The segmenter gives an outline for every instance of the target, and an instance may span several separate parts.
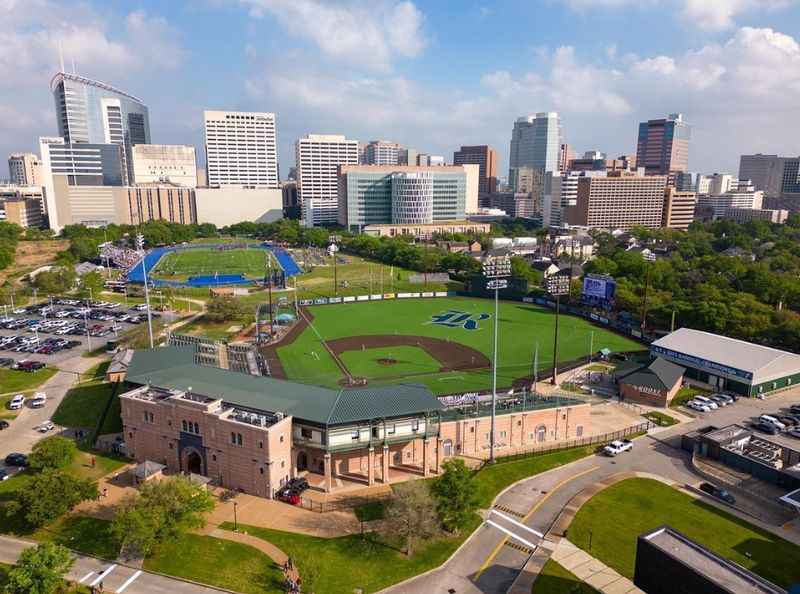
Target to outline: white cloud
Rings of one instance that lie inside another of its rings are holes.
[[[422,31],[423,15],[411,1],[396,2],[377,0],[373,2],[351,2],[335,3],[322,0],[240,0],[244,5],[249,7],[253,16],[260,17],[267,13],[271,14],[292,34],[310,41],[328,58],[377,71],[389,71],[394,56],[415,57],[422,51],[427,43]]]

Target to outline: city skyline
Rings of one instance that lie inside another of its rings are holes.
[[[454,10],[434,3],[381,1],[370,10],[360,1],[327,6],[315,0],[293,3],[262,0],[197,5],[144,2],[127,11],[90,2],[68,7],[45,0],[24,3],[10,0],[5,3],[14,57],[0,71],[8,86],[0,90],[0,150],[4,153],[35,151],[38,137],[57,134],[47,83],[59,68],[59,45],[63,51],[67,70],[109,83],[136,95],[149,105],[153,143],[190,144],[203,153],[203,109],[275,112],[283,178],[294,163],[294,141],[308,133],[340,134],[363,141],[385,138],[427,153],[450,155],[462,145],[487,144],[497,150],[501,175],[508,170],[510,128],[517,117],[544,111],[559,111],[565,140],[579,153],[598,149],[610,155],[634,153],[639,122],[681,111],[694,128],[689,170],[735,172],[740,154],[762,153],[797,154],[788,122],[797,118],[800,46],[791,34],[800,18],[797,2],[661,1],[649,4],[646,11],[625,0],[589,3],[582,0],[549,0],[535,3],[550,16],[547,27],[525,17],[521,2],[507,2],[490,8],[473,2]],[[493,52],[482,52],[468,43],[477,32],[487,38]],[[609,27],[625,23],[625,38]],[[213,25],[224,20],[227,28],[224,36]],[[4,164],[0,177],[9,176]]]

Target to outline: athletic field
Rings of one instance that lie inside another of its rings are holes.
[[[228,274],[241,274],[250,279],[260,279],[264,277],[267,264],[267,256],[271,257],[268,251],[261,248],[246,249],[242,248],[222,250],[212,249],[193,249],[179,250],[167,253],[159,260],[152,272],[153,277],[175,280],[184,280],[191,276],[199,275]],[[273,269],[281,269],[273,259]]]
[[[295,339],[277,348],[277,357],[286,377],[293,380],[335,387],[348,377],[365,378],[369,384],[413,381],[426,383],[437,395],[489,388],[491,384],[490,362],[492,351],[494,301],[466,298],[435,298],[379,301],[308,307],[310,322]],[[499,312],[498,363],[498,387],[510,387],[515,379],[533,375],[534,350],[538,343],[540,371],[544,372],[552,367],[555,314],[546,308],[515,302],[501,302]],[[561,315],[559,327],[559,361],[570,361],[605,348],[615,351],[643,350],[642,345],[573,316]]]

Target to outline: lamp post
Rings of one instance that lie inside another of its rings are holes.
[[[338,290],[337,267],[337,260],[336,253],[339,249],[337,243],[341,242],[341,236],[333,234],[329,236],[330,245],[328,249],[333,258],[334,270],[334,296],[338,296]]]
[[[647,305],[647,298],[649,286],[650,271],[652,267],[650,264],[656,260],[655,254],[648,251],[642,253],[642,256],[645,261],[646,271],[642,310],[641,330],[644,335],[646,327]]]
[[[546,280],[546,290],[551,296],[555,297],[556,303],[556,312],[554,334],[553,360],[551,384],[556,386],[557,380],[558,337],[560,306],[560,296],[569,294],[570,282],[570,272],[567,270],[557,272],[549,276]]]
[[[137,250],[141,256],[141,262],[143,274],[145,297],[147,308],[147,314],[150,349],[154,348],[154,344],[152,326],[152,321],[147,275],[147,270],[145,265],[144,238],[142,234],[137,234],[136,241]]]
[[[508,284],[506,279],[511,276],[511,262],[508,256],[493,257],[489,256],[482,263],[483,274],[487,281],[487,289],[494,290],[494,298],[495,304],[492,359],[492,404],[490,438],[490,463],[495,462],[496,409],[497,395],[497,361],[499,290],[506,288]]]

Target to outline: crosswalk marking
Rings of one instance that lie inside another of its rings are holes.
[[[96,572],[90,572],[84,576],[78,583],[82,583],[94,574]]]
[[[142,571],[138,570],[116,590],[116,594],[120,594],[134,581],[141,575]]]
[[[486,520],[486,523],[498,529],[504,533],[520,542],[530,548],[536,550],[537,545],[523,538],[509,530],[490,520]]]
[[[99,574],[95,580],[88,585],[95,586],[114,570],[118,565],[114,564]]]
[[[500,512],[495,509],[494,508],[491,512],[501,517],[505,520],[519,527],[532,533],[540,538],[544,538],[544,535],[536,530]]]

